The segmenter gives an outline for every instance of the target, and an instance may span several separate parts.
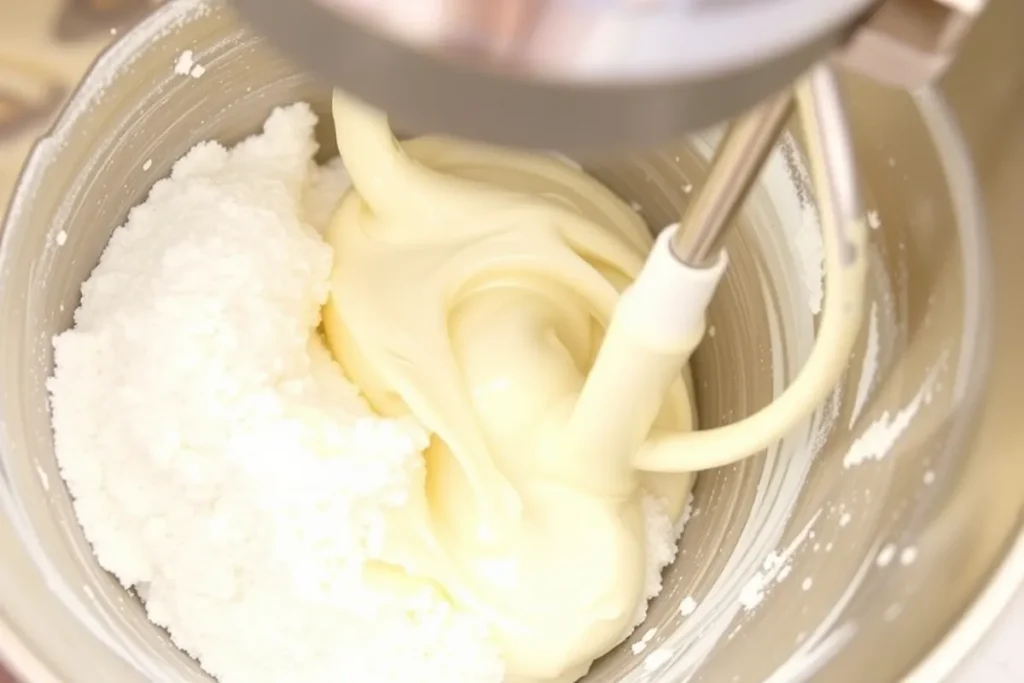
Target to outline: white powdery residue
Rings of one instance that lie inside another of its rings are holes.
[[[781,568],[779,572],[777,577],[777,581],[780,582],[786,579],[790,574],[792,569],[791,565],[787,564]]]
[[[922,406],[931,400],[936,375],[935,371],[927,377],[918,391],[908,405],[893,415],[887,410],[859,436],[851,445],[843,459],[844,468],[852,468],[869,461],[878,461],[885,458],[911,423]]]
[[[807,205],[801,207],[801,220],[798,232],[791,232],[787,241],[796,260],[807,291],[809,310],[816,315],[821,312],[824,298],[824,283],[823,276],[825,252],[817,209],[813,206]]]
[[[205,74],[206,68],[202,65],[198,64],[193,67],[189,73],[190,76],[195,79],[201,78]]]
[[[699,515],[700,509],[693,509],[693,497],[691,493],[688,497],[681,514],[675,523],[673,529],[674,535],[677,542],[681,536],[687,524]]]
[[[743,609],[749,611],[757,607],[764,599],[766,590],[788,564],[792,556],[795,552],[811,534],[813,526],[821,514],[819,509],[804,527],[781,553],[773,551],[768,554],[763,561],[761,570],[756,572],[741,589],[738,600]]]
[[[839,523],[839,527],[844,527],[848,525],[852,519],[852,515],[849,513],[843,513],[840,518]]]
[[[57,246],[62,246],[66,244],[68,237],[68,235],[66,231],[62,229],[57,234],[55,239]]]
[[[801,587],[803,591],[808,591],[813,585],[813,580],[811,577],[807,577],[801,582]]]
[[[631,650],[635,655],[643,652],[656,633],[656,628],[649,628],[643,635],[641,639],[631,645]]]
[[[100,564],[144,597],[147,616],[221,683],[272,683],[285,680],[346,680],[501,681],[505,673],[486,624],[455,608],[427,584],[397,595],[367,581],[367,564],[379,558],[387,516],[423,486],[423,457],[430,436],[416,423],[374,417],[315,332],[329,290],[332,250],[301,218],[303,194],[313,162],[315,117],[307,105],[275,110],[260,134],[228,150],[216,143],[201,143],[184,156],[116,231],[83,289],[74,327],[54,340],[54,375],[49,381],[56,455],[79,520]]]
[[[685,617],[692,615],[696,611],[698,604],[692,596],[686,596],[681,602],[679,608],[680,614]]]
[[[872,229],[877,229],[881,227],[881,220],[877,211],[875,210],[869,210],[866,215],[868,226]]]
[[[876,558],[876,565],[881,568],[888,566],[896,555],[896,546],[890,543],[881,548]]]
[[[901,551],[899,558],[901,565],[908,566],[912,564],[917,560],[918,552],[916,548],[912,546],[908,546]]]
[[[650,673],[657,671],[672,659],[672,652],[666,648],[657,648],[647,655],[644,661],[644,668],[645,672]]]
[[[677,539],[688,517],[689,501],[678,523],[674,526],[666,505],[662,500],[646,493],[641,501],[645,525],[646,567],[644,598],[639,604],[633,620],[634,627],[640,624],[646,619],[649,601],[658,595],[662,589],[662,572],[675,558],[678,551]]]
[[[793,137],[787,133],[781,136],[779,146],[781,153],[778,157],[784,161],[789,182],[771,193],[788,247],[807,295],[809,309],[814,316],[821,312],[824,296],[824,273],[825,253],[819,216],[811,195],[813,184],[806,168],[802,162],[801,153]],[[776,162],[774,154],[768,161],[769,167]]]
[[[841,410],[844,386],[843,382],[839,382],[827,397],[821,411],[821,418],[808,442],[807,451],[813,456],[817,456],[821,451],[827,441],[833,426]]]
[[[932,470],[928,470],[924,472],[922,478],[924,485],[930,485],[935,482],[936,477],[936,473]]]
[[[868,400],[874,381],[878,366],[880,347],[879,318],[877,302],[872,302],[869,317],[869,323],[866,346],[862,365],[855,396],[854,405],[849,424],[849,429],[853,428]]]
[[[174,73],[183,76],[189,76],[195,64],[193,51],[188,49],[181,52],[175,62],[174,69]]]
[[[143,163],[142,167],[142,171],[146,171],[150,170],[153,164],[152,159],[148,159]]]

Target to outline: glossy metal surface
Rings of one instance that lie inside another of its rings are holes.
[[[671,138],[732,118],[789,84],[813,64],[833,53],[840,53],[845,64],[885,82],[915,88],[929,83],[944,70],[984,0],[423,0],[233,0],[245,17],[311,71],[384,109],[407,130],[449,133],[498,143],[582,153],[650,147]]]
[[[1024,485],[1000,450],[971,447],[970,435],[988,350],[988,263],[976,191],[969,166],[948,114],[934,96],[909,97],[851,78],[845,84],[866,201],[885,227],[872,233],[874,300],[880,316],[881,356],[873,397],[854,428],[848,427],[867,340],[859,346],[840,396],[823,411],[819,424],[836,412],[831,428],[793,435],[776,454],[701,476],[680,557],[666,576],[667,589],[638,633],[657,628],[649,648],[668,647],[677,658],[651,680],[763,680],[785,665],[791,677],[819,664],[814,680],[829,683],[895,682],[927,654],[978,594],[1017,532],[1011,516],[996,514],[1020,507]],[[0,507],[0,654],[25,680],[70,683],[203,680],[194,665],[147,622],[138,603],[97,567],[76,524],[52,456],[44,383],[50,368],[49,337],[69,324],[79,285],[94,265],[111,231],[192,143],[212,136],[230,142],[257,128],[271,106],[307,97],[326,115],[327,93],[220,10],[175,25],[147,22],[133,35],[138,53],[122,50],[105,59],[50,138],[38,149],[16,196],[0,249]],[[780,186],[758,185],[739,226],[727,241],[733,267],[710,314],[716,333],[699,351],[693,368],[699,411],[706,427],[732,420],[766,401],[799,366],[808,349],[813,322],[795,270],[798,259],[779,235],[801,218],[799,165],[779,162]],[[628,200],[636,201],[653,226],[675,221],[691,199],[685,188],[702,183],[711,149],[706,138],[592,165],[591,171]],[[885,459],[845,470],[841,458],[868,424],[902,411],[937,370],[935,392]],[[737,597],[771,551],[782,551],[813,519],[814,538],[805,538],[792,556],[789,579],[774,583],[757,609],[741,610]],[[589,681],[638,681],[645,662],[624,646],[597,665]],[[174,76],[171,65],[186,46],[209,68],[201,80]],[[887,542],[917,550],[916,562],[876,567],[877,549]],[[677,607],[688,594],[699,600],[698,611],[684,620]],[[822,440],[816,458],[808,458],[811,436]],[[68,232],[68,243],[58,247],[54,238],[61,228]],[[799,149],[788,145],[784,154],[798,159]],[[329,125],[323,125],[322,140],[330,147]]]
[[[741,1],[625,0],[584,1],[576,0],[390,0],[382,3],[359,0],[233,0],[245,17],[306,68],[391,113],[394,120],[406,130],[450,133],[503,144],[562,150],[571,153],[642,148],[729,119],[782,87],[845,40],[855,22],[875,0],[745,0]]]
[[[713,262],[722,246],[728,230],[734,223],[735,216],[739,213],[748,194],[793,110],[793,95],[789,89],[784,89],[735,119],[730,123],[717,147],[705,181],[686,207],[671,246],[676,257],[685,264],[699,266]]]

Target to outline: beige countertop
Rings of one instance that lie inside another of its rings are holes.
[[[1019,459],[1024,437],[1024,423],[1016,406],[1024,394],[1024,324],[1014,292],[1024,291],[1024,270],[1019,266],[1024,250],[1024,61],[1024,3],[1019,0],[991,0],[987,15],[982,18],[944,85],[970,141],[986,201],[998,294],[994,374],[980,436],[984,447],[1004,450],[1007,458]],[[157,2],[153,0],[11,0],[0,4],[0,208],[5,204],[26,152],[57,111],[94,56],[120,31]],[[1024,596],[1022,592],[963,666],[956,681],[996,683],[1024,680]],[[1022,511],[996,490],[989,498],[1000,514],[995,517],[1007,525],[1016,524]]]

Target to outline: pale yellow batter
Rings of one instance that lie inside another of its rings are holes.
[[[391,416],[413,413],[435,436],[428,452],[424,495],[400,510],[390,522],[379,579],[399,587],[429,579],[458,606],[485,616],[503,653],[510,681],[573,681],[584,674],[592,662],[627,636],[643,594],[645,558],[641,497],[644,489],[664,498],[678,516],[693,480],[678,445],[666,440],[691,431],[691,403],[684,383],[677,378],[669,389],[654,425],[658,435],[647,447],[651,467],[672,473],[639,473],[634,462],[639,453],[566,438],[567,426],[620,294],[637,275],[652,244],[647,228],[634,211],[587,175],[557,160],[450,140],[420,139],[398,145],[381,114],[338,94],[333,105],[338,144],[354,185],[335,213],[327,235],[336,257],[324,325],[332,352],[380,413]]]

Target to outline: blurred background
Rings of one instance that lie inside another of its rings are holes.
[[[1020,0],[991,0],[987,14],[980,19],[955,65],[942,85],[959,117],[970,144],[985,199],[996,272],[997,312],[994,372],[980,436],[982,450],[996,449],[1024,471],[1024,423],[1019,406],[1024,394],[1024,320],[1019,299],[1024,295],[1024,126],[1024,3]],[[0,0],[0,208],[5,208],[23,160],[36,138],[44,131],[97,53],[157,4],[159,0]],[[962,666],[954,682],[1024,682],[1024,593],[1019,593],[1008,604],[1001,618]],[[1008,498],[993,490],[985,503],[994,507],[990,518],[1008,526],[1016,523],[1019,511]],[[992,529],[992,539],[997,539],[1005,529]],[[0,670],[0,683],[9,683],[9,677]]]

